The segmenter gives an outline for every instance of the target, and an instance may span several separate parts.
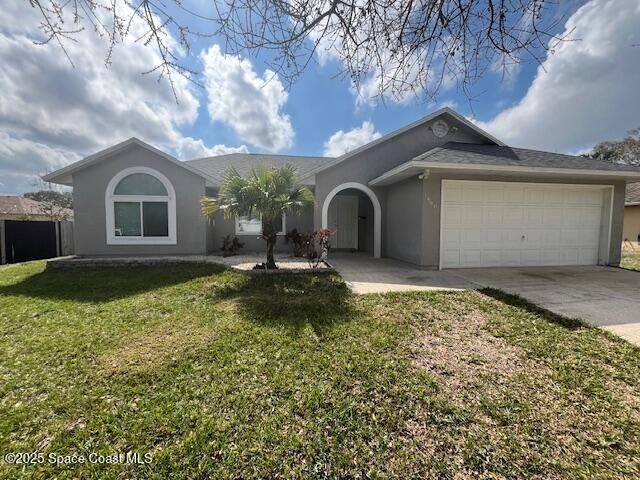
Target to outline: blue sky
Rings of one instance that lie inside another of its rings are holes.
[[[627,130],[640,126],[640,3],[636,0],[599,0],[562,2],[563,20],[557,33],[571,30],[576,41],[560,45],[541,65],[528,64],[514,70],[505,81],[500,72],[487,74],[474,88],[473,110],[464,94],[454,87],[443,89],[436,101],[429,103],[410,97],[399,103],[388,97],[385,102],[357,95],[347,79],[335,78],[341,67],[337,59],[317,58],[288,92],[283,80],[266,72],[265,57],[224,55],[211,37],[192,43],[192,56],[184,60],[201,73],[202,89],[177,78],[178,105],[165,81],[140,73],[158,63],[157,53],[139,43],[116,47],[111,68],[104,68],[105,43],[89,32],[83,33],[78,44],[68,45],[75,69],[56,45],[37,46],[32,42],[42,38],[36,12],[23,0],[11,0],[0,12],[0,126],[0,193],[13,194],[34,189],[37,176],[65,165],[134,135],[182,159],[240,151],[317,155],[337,155],[420,118],[443,105],[449,105],[510,145],[570,153],[582,152],[602,140],[622,137]],[[208,2],[193,0],[190,5],[202,13]]]

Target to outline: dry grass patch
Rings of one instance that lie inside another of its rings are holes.
[[[484,304],[482,309],[450,308],[448,314],[428,312],[434,307],[425,306],[425,316],[438,319],[418,329],[411,349],[414,365],[434,376],[438,389],[438,400],[443,406],[439,418],[412,419],[408,424],[408,432],[426,458],[434,459],[434,476],[445,464],[447,472],[458,478],[475,478],[479,472],[500,471],[503,464],[511,464],[509,470],[517,469],[517,463],[525,459],[529,473],[538,478],[564,478],[577,464],[586,476],[595,465],[597,470],[611,461],[608,457],[616,451],[615,463],[624,471],[638,471],[640,464],[634,453],[638,451],[638,427],[640,423],[640,399],[626,383],[613,379],[602,379],[611,392],[604,392],[607,402],[587,390],[568,388],[545,361],[530,355],[527,349],[495,336],[493,321],[496,315],[504,319],[517,312],[492,298],[476,293],[471,293],[477,303]],[[622,414],[611,418],[608,411],[610,402],[622,409]],[[442,423],[455,425],[443,435]]]
[[[144,373],[149,373],[160,370],[167,365],[178,361],[185,355],[202,349],[212,341],[215,337],[214,331],[208,326],[191,319],[185,319],[180,321],[165,322],[150,330],[146,330],[123,338],[119,347],[108,351],[98,357],[97,363],[102,370],[109,374]]]
[[[517,375],[526,373],[529,367],[521,349],[508,344],[505,340],[492,336],[485,328],[486,318],[480,313],[475,311],[461,315],[447,315],[446,321],[435,325],[427,331],[417,331],[413,347],[415,352],[414,363],[421,368],[425,369],[439,380],[439,385],[449,398],[455,398],[464,392],[470,391],[487,382],[502,383]]]

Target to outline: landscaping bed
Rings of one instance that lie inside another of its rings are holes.
[[[110,455],[128,452],[151,455],[149,464],[0,464],[0,477],[9,478],[535,478],[633,478],[640,470],[640,350],[626,342],[576,322],[552,315],[498,291],[419,292],[353,296],[338,275],[249,276],[211,264],[45,272],[43,262],[0,267],[0,449],[3,453],[40,451],[45,455]]]
[[[334,271],[333,267],[329,264],[323,261],[318,262],[316,266],[312,266],[306,259],[288,254],[282,254],[276,255],[276,262],[279,269],[254,269],[255,266],[261,264],[265,261],[265,254],[243,254],[225,257],[214,255],[209,256],[214,262],[228,266],[237,270],[252,274],[257,274],[266,273],[270,274],[277,273],[328,273]]]

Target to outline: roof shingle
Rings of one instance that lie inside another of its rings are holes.
[[[289,164],[294,166],[300,176],[314,168],[331,159],[330,157],[319,157],[279,155],[240,153],[235,153],[224,155],[191,160],[184,162],[213,178],[220,185],[226,172],[231,168],[235,168],[242,176],[247,175],[253,167],[264,166],[268,168],[278,168],[283,167]]]
[[[17,215],[23,215],[27,216],[32,215],[44,215],[45,213],[41,207],[39,202],[32,199],[19,196],[0,196],[0,214]],[[67,213],[69,216],[73,216],[73,211],[69,209]]]
[[[476,164],[560,168],[611,171],[623,171],[640,172],[640,168],[626,165],[616,164],[601,160],[583,157],[504,146],[481,144],[473,144],[451,142],[418,156],[416,160],[432,162],[440,162],[466,164]]]

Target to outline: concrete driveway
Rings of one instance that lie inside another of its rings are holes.
[[[394,291],[460,289],[492,287],[520,296],[541,307],[570,318],[579,318],[595,326],[601,327],[619,335],[636,345],[640,345],[640,273],[616,268],[595,266],[579,267],[533,267],[461,269],[438,271],[422,270],[405,263],[389,259],[375,259],[358,254],[334,254],[330,261],[355,293],[377,293]]]

